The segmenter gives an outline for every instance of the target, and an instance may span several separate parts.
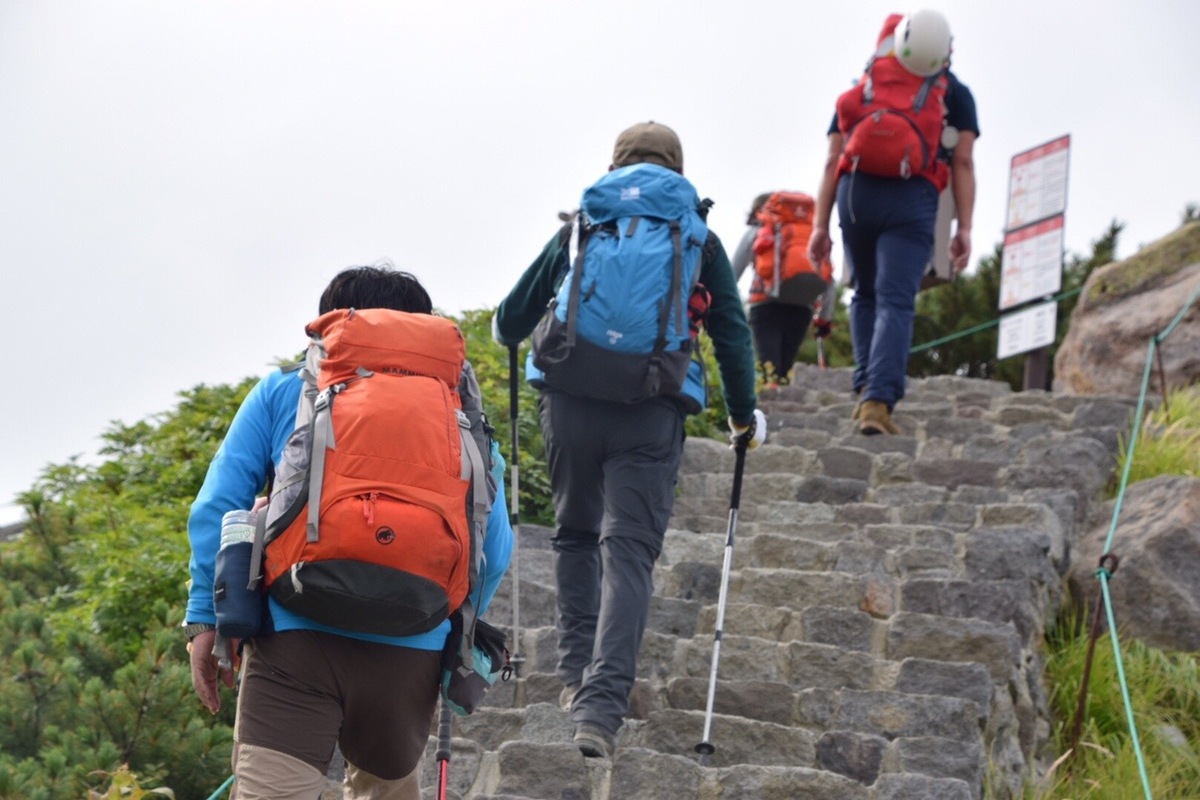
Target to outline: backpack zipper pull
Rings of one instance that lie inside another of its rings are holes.
[[[375,515],[375,504],[378,497],[378,492],[372,492],[362,496],[363,504],[363,513],[365,522],[369,526],[374,525]]]

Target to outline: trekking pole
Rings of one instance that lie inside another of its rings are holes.
[[[510,659],[516,681],[514,687],[514,705],[521,708],[526,704],[525,689],[522,677],[522,667],[524,660],[521,649],[520,611],[519,480],[518,385],[518,347],[509,346],[510,423],[511,429],[511,475],[510,522],[513,533],[513,547],[511,556],[513,632],[513,652]]]
[[[736,527],[737,523],[746,451],[749,443],[749,436],[742,436],[735,442],[735,466],[720,590],[718,604],[704,725],[702,741],[695,746],[695,751],[700,754],[700,766],[708,766],[710,757],[715,751],[715,747],[711,744],[710,740],[720,649],[723,633],[723,628]]]
[[[451,738],[453,722],[453,715],[450,707],[443,697],[440,707],[437,747],[435,755],[439,768],[437,795],[437,800],[446,800],[447,794],[448,765],[451,755]]]
[[[820,369],[825,369],[827,365],[823,341],[824,337],[818,336],[816,338],[818,361],[818,365]]]

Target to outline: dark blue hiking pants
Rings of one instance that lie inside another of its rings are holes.
[[[905,380],[912,339],[915,299],[932,253],[938,194],[932,183],[922,178],[903,179],[878,177],[859,173],[842,176],[837,187],[838,216],[843,236],[846,264],[850,271],[854,293],[850,308],[850,325],[856,365],[852,384],[863,400],[878,400],[891,408],[905,395]]]
[[[586,399],[555,391],[543,392],[539,405],[557,524],[553,543],[557,589],[558,676],[564,685],[581,684],[572,706],[572,720],[593,723],[614,734],[620,729],[626,714],[653,588],[652,573],[671,514],[683,438],[683,413],[672,402],[659,400],[625,404]]]

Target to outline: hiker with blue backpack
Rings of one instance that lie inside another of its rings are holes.
[[[855,289],[850,306],[850,330],[855,358],[852,386],[859,399],[852,415],[861,434],[897,434],[892,412],[905,393],[906,373],[912,340],[915,299],[932,258],[940,193],[948,186],[957,210],[957,227],[948,247],[952,269],[962,271],[969,263],[975,191],[973,151],[979,128],[973,94],[950,70],[951,36],[948,21],[937,11],[923,10],[907,15],[889,14],[877,40],[877,48],[860,80],[838,98],[836,112],[828,132],[829,147],[817,201],[816,217],[808,251],[813,261],[828,257],[833,245],[828,226],[835,201],[844,242],[845,263]]]
[[[617,137],[608,173],[584,191],[579,214],[551,239],[495,311],[492,333],[497,342],[512,349],[532,335],[525,379],[540,390],[539,411],[557,523],[552,543],[557,591],[558,677],[564,685],[559,702],[571,711],[575,743],[585,757],[611,757],[627,712],[653,587],[652,574],[672,511],[686,415],[707,407],[705,378],[695,335],[701,319],[713,343],[727,405],[731,435],[755,447],[766,437],[766,418],[756,409],[754,356],[749,329],[726,252],[703,220],[708,207],[683,175],[682,145],[674,131],[658,122],[636,123]]]
[[[504,464],[483,412],[478,384],[465,354],[462,333],[452,321],[434,315],[429,295],[414,276],[382,265],[346,269],[334,277],[319,299],[319,316],[304,328],[311,341],[303,363],[275,370],[249,390],[214,457],[188,519],[191,579],[185,622],[194,688],[210,714],[220,710],[219,683],[231,688],[241,667],[232,758],[238,800],[260,798],[317,800],[337,746],[345,757],[345,797],[419,800],[419,761],[426,748],[439,695],[453,702],[462,658],[473,668],[486,666],[476,650],[490,628],[481,620],[508,566],[513,540],[504,502]],[[230,532],[249,527],[250,557],[236,563],[225,557]],[[502,639],[491,661],[502,661]]]

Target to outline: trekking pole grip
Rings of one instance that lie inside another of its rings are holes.
[[[451,741],[453,721],[452,712],[449,705],[443,700],[440,705],[440,709],[437,746],[435,757],[437,761],[444,762],[449,761],[451,756]]]

